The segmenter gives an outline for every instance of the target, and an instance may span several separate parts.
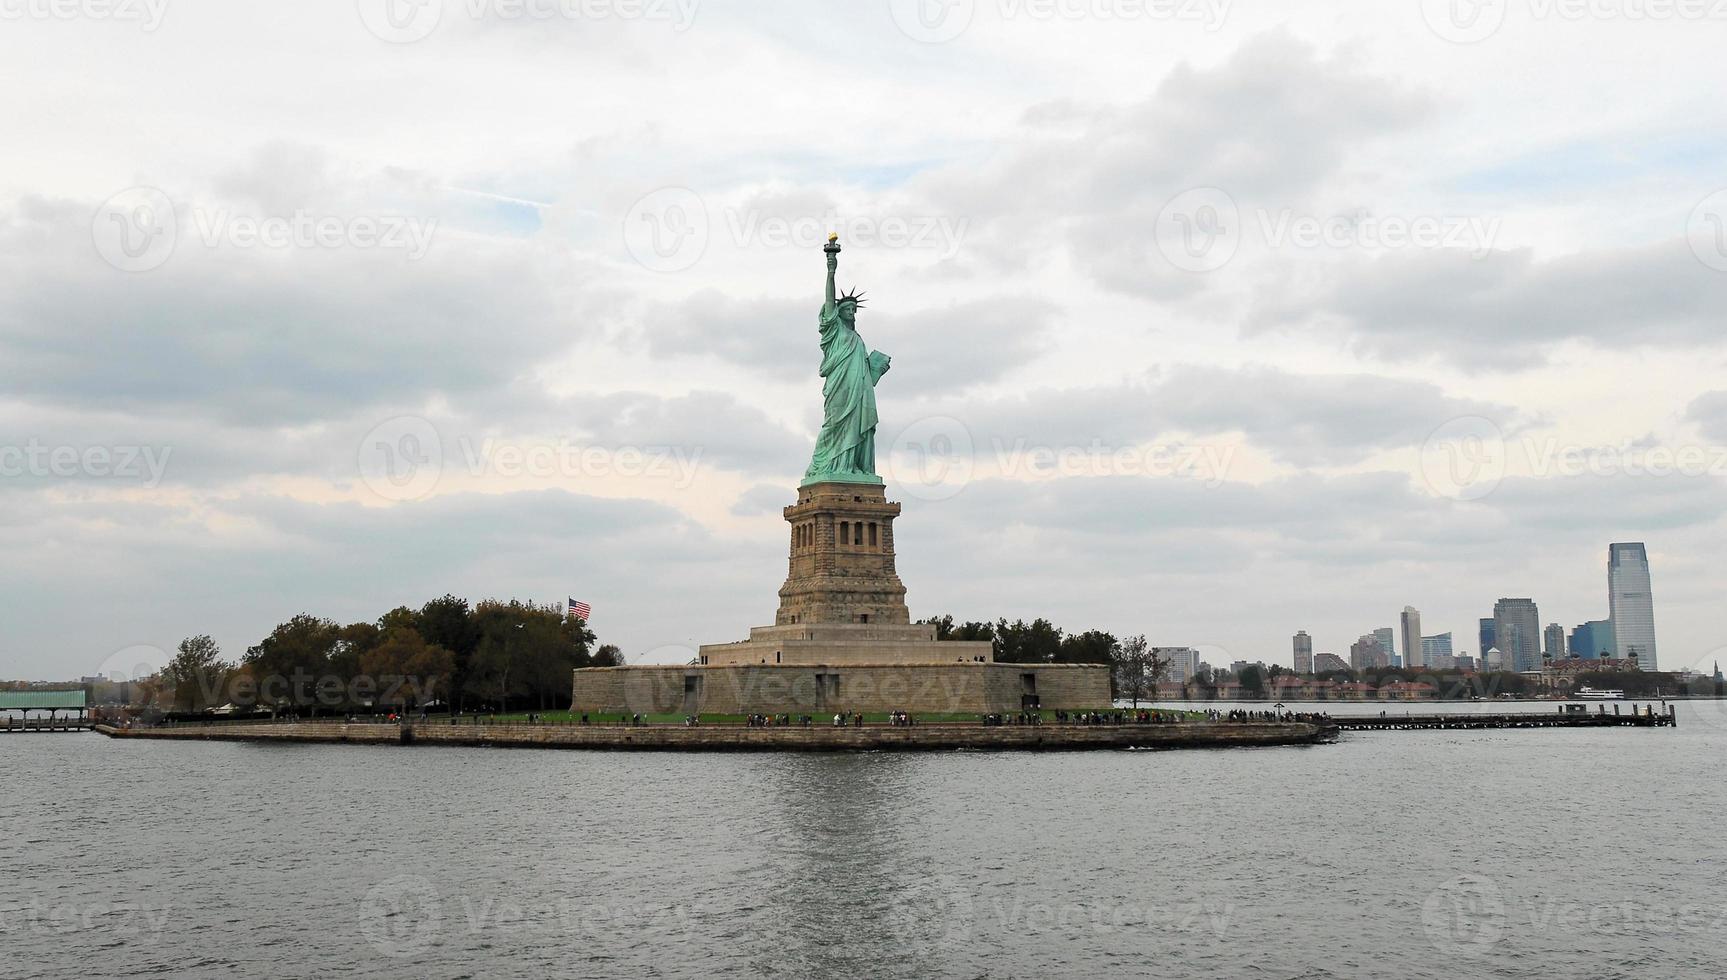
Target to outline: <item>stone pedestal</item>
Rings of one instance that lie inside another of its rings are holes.
[[[902,511],[899,503],[886,501],[883,486],[851,483],[821,483],[799,488],[797,503],[784,509],[785,518],[791,526],[788,577],[778,592],[781,600],[775,623],[780,626],[804,624],[908,625],[911,621],[905,598],[906,590],[895,567],[893,521]]]
[[[870,484],[826,482],[800,487],[796,503],[783,509],[790,528],[788,575],[779,592],[780,604],[774,625],[754,628],[748,641],[701,646],[699,663],[708,666],[793,664],[814,665],[885,665],[994,662],[989,642],[937,642],[934,627],[912,624],[895,561],[893,521],[900,515],[900,504],[886,500],[883,486]]]

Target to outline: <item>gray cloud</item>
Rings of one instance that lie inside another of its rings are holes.
[[[1706,437],[1714,441],[1719,445],[1727,445],[1727,391],[1716,391],[1701,394],[1691,402],[1686,411],[1686,418],[1697,425]]]
[[[1151,373],[1146,379],[1082,389],[1039,389],[1020,395],[989,399],[948,399],[918,403],[913,413],[898,413],[900,427],[931,416],[949,416],[964,423],[980,453],[1011,446],[1085,447],[1097,441],[1109,448],[1133,446],[1182,432],[1204,437],[1238,432],[1277,461],[1295,466],[1348,465],[1382,450],[1420,446],[1436,427],[1458,416],[1485,414],[1509,429],[1520,417],[1511,406],[1449,396],[1431,383],[1360,374],[1301,375],[1266,367],[1235,369],[1188,365]]]
[[[1538,262],[1530,250],[1496,251],[1478,259],[1459,249],[1413,251],[1345,265],[1313,295],[1263,295],[1250,321],[1260,329],[1315,325],[1339,328],[1367,353],[1400,363],[1436,356],[1474,367],[1524,368],[1540,364],[1555,343],[1577,337],[1607,349],[1717,343],[1721,309],[1727,309],[1727,278],[1699,264],[1682,239],[1641,247],[1594,250]]]
[[[1030,119],[1043,126],[1056,121],[1082,132],[1028,139],[999,155],[979,172],[971,166],[935,174],[926,179],[930,195],[974,221],[967,255],[981,255],[1004,269],[1023,269],[1055,239],[1063,240],[1082,269],[1113,290],[1155,297],[1180,297],[1203,287],[1209,280],[1177,271],[1159,254],[1155,236],[1157,217],[1173,197],[1191,188],[1219,187],[1241,205],[1292,206],[1339,174],[1352,150],[1426,120],[1432,109],[1431,99],[1392,80],[1367,74],[1345,57],[1322,58],[1313,46],[1282,31],[1255,36],[1222,65],[1207,70],[1182,64],[1148,98],[1119,109],[1083,110],[1070,102],[1037,107]]]

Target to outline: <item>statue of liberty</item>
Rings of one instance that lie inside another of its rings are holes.
[[[824,419],[811,461],[800,486],[829,481],[874,484],[884,483],[875,470],[875,435],[878,419],[874,386],[890,367],[890,356],[878,351],[869,352],[856,330],[855,318],[864,296],[853,291],[836,297],[835,277],[840,249],[836,235],[831,235],[824,249],[827,261],[826,294],[819,321],[824,403]]]

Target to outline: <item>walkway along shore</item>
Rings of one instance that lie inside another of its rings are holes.
[[[636,726],[391,724],[327,722],[203,723],[129,729],[100,724],[95,730],[112,738],[295,742],[400,745],[436,745],[615,750],[726,751],[837,751],[1042,750],[1222,748],[1313,744],[1335,738],[1336,727],[1296,722],[1201,722],[1166,724],[998,726],[955,724],[782,727],[647,725]]]

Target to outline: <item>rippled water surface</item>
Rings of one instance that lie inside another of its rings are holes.
[[[1223,751],[1015,754],[697,755],[116,741],[92,734],[2,736],[0,976],[820,976],[1102,977],[1131,974],[1173,978],[1723,977],[1727,966],[1727,852],[1721,847],[1727,717],[1718,703],[1682,705],[1679,729],[1348,734],[1331,746]]]

